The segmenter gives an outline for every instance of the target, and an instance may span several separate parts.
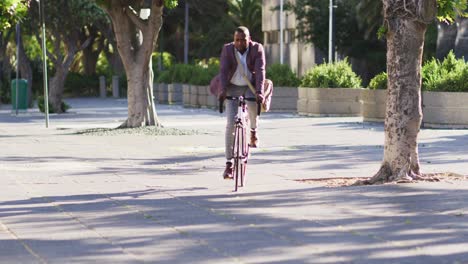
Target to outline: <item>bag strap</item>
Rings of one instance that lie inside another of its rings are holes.
[[[237,52],[234,47],[234,52],[236,60],[241,69],[241,74],[244,79],[247,83],[248,86],[254,95],[256,95],[256,90],[253,86],[249,79],[247,77],[245,73],[245,70],[242,64],[241,63],[238,52]]]

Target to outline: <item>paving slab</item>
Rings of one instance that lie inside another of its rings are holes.
[[[224,136],[225,116],[210,109],[193,109],[175,105],[157,105],[158,116],[165,127],[199,131],[190,135],[156,136],[125,134],[107,136],[76,134],[84,129],[117,127],[127,116],[127,103],[125,99],[76,98],[66,100],[72,107],[69,113],[50,116],[50,128],[45,128],[44,115],[33,109],[15,116],[8,105],[0,105],[0,178],[2,182],[0,194],[0,263],[468,263],[468,182],[449,180],[434,183],[396,184],[372,186],[329,188],[319,182],[297,181],[307,179],[369,177],[378,171],[383,153],[383,124],[363,123],[359,117],[303,117],[288,113],[268,113],[263,115],[260,124],[261,147],[252,151],[245,187],[233,193],[233,182],[221,179],[224,162]],[[468,146],[468,130],[422,129],[419,137],[422,172],[451,172],[467,176]]]

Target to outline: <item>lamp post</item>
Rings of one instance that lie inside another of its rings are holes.
[[[18,100],[19,94],[18,96],[19,88],[19,54],[20,36],[20,25],[18,22],[16,25],[17,49],[16,60],[17,61],[16,70],[16,86],[15,99],[16,117],[18,114]]]
[[[283,0],[280,0],[280,16],[279,20],[280,26],[280,64],[283,64],[284,62],[283,45],[284,47],[283,32],[283,26],[284,22],[283,13]]]
[[[188,57],[189,39],[189,3],[187,2],[185,2],[185,16],[184,35],[184,64],[188,64]]]
[[[43,75],[44,97],[45,119],[45,123],[47,129],[49,125],[49,113],[48,96],[47,65],[46,46],[46,42],[45,37],[46,39],[45,30],[45,23],[44,2],[46,0],[36,0],[39,4],[39,13],[41,22],[42,34],[42,42],[41,40],[42,48],[43,70]]]
[[[328,63],[332,63],[333,61],[333,0],[330,0],[329,12],[328,19]]]

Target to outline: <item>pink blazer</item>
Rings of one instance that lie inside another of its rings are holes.
[[[248,69],[252,74],[251,84],[255,86],[257,91],[261,91],[264,85],[265,79],[265,58],[264,49],[262,44],[255,42],[251,41],[249,47],[249,51],[247,55],[247,60],[246,60]],[[237,61],[235,57],[234,50],[234,44],[233,42],[225,44],[222,50],[220,61],[220,81],[222,89],[225,91],[231,80],[236,70],[237,66]]]

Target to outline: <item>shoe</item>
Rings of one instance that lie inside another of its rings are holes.
[[[223,178],[226,179],[233,179],[233,167],[231,162],[226,162],[226,167],[223,174]]]
[[[249,144],[251,148],[257,148],[258,144],[258,139],[256,133],[256,131],[251,131],[250,134],[250,144]]]

